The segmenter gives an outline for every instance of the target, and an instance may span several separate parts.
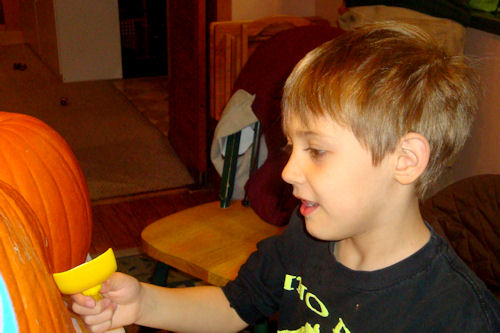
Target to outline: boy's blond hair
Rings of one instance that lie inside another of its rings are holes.
[[[309,52],[296,66],[285,84],[282,103],[283,111],[283,124],[285,128],[291,116],[296,116],[307,125],[309,119],[319,116],[328,116],[341,125],[351,129],[361,144],[371,152],[374,165],[378,165],[388,153],[394,152],[400,139],[409,132],[416,132],[426,137],[430,145],[430,159],[426,169],[416,184],[417,195],[422,198],[428,188],[451,163],[466,142],[478,102],[478,78],[468,59],[462,56],[449,56],[424,32],[412,25],[393,22],[386,22],[367,25],[344,34]]]

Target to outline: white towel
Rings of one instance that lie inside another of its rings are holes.
[[[253,126],[258,120],[251,107],[255,98],[256,97],[241,89],[233,94],[224,109],[220,119],[216,127],[211,147],[211,160],[215,168],[220,175],[222,174],[227,136],[242,131],[240,141],[239,154],[232,199],[243,199],[244,195],[244,187],[249,177],[249,173],[251,158],[251,148],[253,140]],[[261,166],[267,157],[267,148],[263,135],[260,144],[258,166]]]

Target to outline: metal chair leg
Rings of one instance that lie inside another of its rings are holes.
[[[254,133],[252,146],[251,157],[249,172],[249,178],[253,173],[258,167],[258,163],[260,148],[260,141],[261,127],[260,122],[256,122],[254,125]],[[242,204],[246,206],[249,206],[249,202],[246,192],[243,200]]]
[[[235,176],[236,174],[238,155],[241,132],[238,132],[229,136],[228,136],[227,140],[225,158],[223,170],[222,175],[221,187],[220,192],[221,204],[221,208],[227,208],[229,205],[232,196]]]
[[[257,323],[253,326],[252,332],[255,333],[265,333],[269,332],[268,321],[266,320],[264,320]]]
[[[167,286],[168,279],[168,275],[170,268],[171,267],[162,262],[158,261],[155,268],[152,278],[151,283],[159,286],[163,286],[163,287]]]

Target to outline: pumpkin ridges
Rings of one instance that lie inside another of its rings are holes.
[[[75,185],[78,187],[82,194],[85,194],[85,198],[89,199],[88,190],[85,183],[84,178],[83,172],[80,168],[76,169],[69,167],[71,165],[77,164],[79,163],[76,157],[71,151],[70,148],[61,136],[54,130],[46,125],[47,124],[41,123],[35,117],[30,123],[32,126],[29,128],[25,126],[19,125],[24,130],[28,130],[33,132],[37,135],[44,138],[46,144],[51,146],[56,152],[58,149],[53,143],[55,137],[60,145],[66,146],[69,150],[71,154],[61,155],[60,156],[65,162],[75,181]],[[46,135],[46,132],[50,132],[51,136]],[[35,132],[34,129],[39,129]],[[76,171],[76,174],[72,173]]]
[[[3,194],[0,198],[9,203],[12,201],[17,202],[22,202],[21,206],[16,206],[15,210],[12,205],[8,206],[10,214],[15,214],[15,219],[21,219],[21,217],[28,221],[34,221],[33,225],[27,227],[23,225],[25,230],[23,232],[27,234],[34,244],[41,257],[45,262],[49,260],[49,256],[50,252],[44,241],[46,237],[44,229],[41,226],[34,211],[29,206],[21,195],[10,185],[0,180],[0,194]],[[5,214],[0,211],[0,216],[5,216]]]
[[[16,301],[15,307],[18,320],[21,319],[25,322],[19,324],[20,332],[56,332],[59,325],[55,320],[61,316],[65,316],[62,312],[68,311],[56,304],[62,300],[53,298],[57,293],[57,289],[49,293],[43,286],[53,282],[47,281],[48,269],[41,270],[36,268],[43,264],[35,253],[31,253],[31,259],[24,259],[32,265],[10,265],[13,272],[23,270],[23,275],[21,279],[16,279],[14,285],[16,286],[17,298],[22,302]],[[43,329],[40,328],[40,320],[35,317],[44,317]],[[16,297],[11,291],[9,286],[9,292],[12,298]],[[24,314],[29,314],[33,318],[24,318]],[[33,293],[39,294],[33,301]],[[30,328],[24,331],[23,325]],[[59,309],[52,309],[55,305]],[[49,302],[52,306],[46,307]],[[37,316],[32,315],[37,312]],[[31,244],[24,244],[28,246]],[[64,331],[70,331],[69,329]]]
[[[91,220],[91,210],[90,205],[86,205],[86,209],[80,212],[84,214],[84,216],[75,216],[75,211],[71,210],[68,206],[73,206],[79,203],[86,203],[90,202],[88,191],[84,182],[83,172],[79,168],[77,169],[71,168],[71,165],[78,163],[74,155],[62,155],[57,155],[65,165],[69,173],[66,174],[68,183],[76,187],[80,191],[73,191],[71,192],[80,196],[78,198],[74,198],[74,196],[64,197],[62,193],[58,191],[61,198],[61,202],[64,207],[65,217],[68,222],[81,219],[87,219]],[[76,248],[80,248],[86,245],[87,247],[80,257],[79,262],[71,262],[72,266],[80,264],[84,261],[90,245],[91,232],[91,228],[88,228],[86,238],[81,234],[76,235],[76,237],[71,237],[73,233],[69,233],[70,238],[68,239],[71,245],[76,243]],[[45,144],[55,150],[57,149],[52,144],[50,138],[43,138],[46,140]],[[50,168],[46,166],[48,172],[50,172]],[[69,161],[64,158],[69,158]],[[68,248],[71,249],[72,245]]]
[[[45,229],[49,231],[59,224],[66,226],[77,221],[84,221],[82,226],[71,226],[75,233],[69,232],[63,239],[56,239],[63,232],[58,226],[56,234],[49,232],[53,250],[61,252],[64,248],[64,256],[70,258],[71,264],[67,264],[55,263],[59,270],[65,270],[83,262],[90,246],[91,230],[91,212],[89,195],[82,170],[78,166],[78,161],[63,138],[56,132],[44,123],[33,117],[24,115],[0,112],[0,133],[4,137],[10,138],[16,136],[20,142],[15,143],[21,153],[24,147],[29,147],[29,150],[35,153],[28,157],[38,161],[34,167],[26,169],[31,172],[43,174],[47,177],[59,176],[53,180],[65,185],[49,186],[51,192],[46,188],[42,189],[42,184],[34,184],[33,181],[39,180],[32,174],[21,177],[27,178],[17,182],[24,184],[19,189],[32,204],[40,218]],[[51,158],[51,163],[47,164],[42,155],[35,152],[42,151]],[[37,187],[43,192],[35,196]],[[74,253],[69,252],[71,248],[80,249]],[[57,216],[52,215],[44,216],[46,212],[50,214],[57,212]],[[55,256],[55,260],[61,260],[62,256]],[[61,203],[59,207],[54,208],[57,202]],[[14,182],[4,178],[14,186]],[[52,163],[52,159],[57,159],[56,163]],[[7,142],[1,145],[9,145]],[[34,198],[29,199],[32,194]],[[45,165],[45,169],[41,166]]]
[[[20,332],[66,332],[73,331],[68,311],[61,298],[43,260],[44,250],[40,233],[36,230],[39,226],[34,213],[23,198],[10,186],[0,181],[0,230],[1,250],[4,259],[0,263],[1,270],[9,292],[15,310]]]
[[[43,181],[45,182],[54,184],[54,186],[50,186],[51,193],[41,193],[40,189],[42,184],[36,183],[37,193],[39,194],[38,199],[43,207],[44,214],[45,219],[42,223],[46,224],[51,234],[50,236],[53,241],[60,246],[66,248],[69,252],[68,262],[60,262],[61,257],[57,257],[53,258],[54,266],[59,267],[62,265],[70,267],[75,266],[82,262],[74,263],[71,262],[72,253],[71,255],[72,244],[81,249],[81,245],[72,243],[71,237],[64,237],[61,228],[64,228],[64,235],[71,235],[70,230],[70,225],[71,221],[65,213],[64,217],[60,216],[56,219],[66,223],[59,223],[56,230],[53,225],[53,221],[55,217],[50,214],[55,208],[54,205],[60,205],[58,211],[67,212],[69,208],[64,205],[65,199],[57,185],[56,187],[57,181],[54,175],[58,172],[50,168],[38,154],[36,154],[31,157],[38,161],[33,164],[32,168],[39,168],[42,174],[44,172],[47,174]],[[33,148],[29,142],[26,142],[26,146],[30,146],[34,152],[39,150],[34,148]],[[51,249],[53,256],[56,254],[53,245]],[[31,173],[36,173],[37,170],[30,169]],[[72,184],[72,182],[67,182],[65,179],[64,184]],[[37,177],[32,177],[35,182],[37,182]],[[55,157],[59,158],[61,157],[56,155]],[[49,212],[48,208],[52,208]]]
[[[60,198],[60,202],[63,207],[62,211],[65,213],[64,218],[68,222],[67,226],[69,230],[69,226],[72,221],[84,219],[91,219],[91,214],[90,205],[87,205],[87,210],[81,212],[85,216],[75,216],[76,212],[71,209],[75,204],[89,202],[88,192],[89,191],[70,191],[80,197],[67,196],[65,198],[59,187],[55,187]],[[78,261],[70,263],[71,267],[75,266],[84,262],[87,253],[90,245],[91,230],[89,227],[85,238],[83,234],[74,235],[68,230],[68,235],[70,236],[66,239],[59,239],[62,244],[63,240],[69,242],[67,247],[70,252],[73,246],[78,249],[87,246],[84,252],[81,253]],[[81,182],[76,181],[79,179],[83,179],[83,173],[80,178],[71,173],[64,175],[66,176],[65,183],[80,189]],[[65,160],[63,155],[56,156],[61,159],[60,163],[64,163],[67,167],[65,168],[70,171],[74,171],[66,160]],[[42,159],[39,164],[45,166],[47,172],[52,176],[50,168]],[[51,202],[47,202],[42,196],[42,200],[48,205],[54,204]],[[45,145],[49,146],[52,144],[48,140]],[[70,253],[70,258],[74,257],[74,253]],[[54,182],[56,182],[55,178],[51,177]]]
[[[15,153],[20,150],[15,148],[17,146],[22,147],[26,146],[26,143],[20,144],[17,142],[24,141],[22,136],[18,135],[19,132],[11,133],[10,138],[14,137],[18,140],[11,140],[8,145],[3,146],[2,152],[13,160],[11,168],[15,166],[18,168],[25,168],[22,170],[17,170],[11,183],[11,184],[16,186],[20,191],[25,193],[29,191],[31,198],[36,197],[33,201],[36,205],[40,203],[40,207],[34,206],[33,208],[37,209],[40,222],[44,225],[50,239],[59,241],[57,235],[61,234],[59,229],[50,227],[51,216],[47,215],[47,207],[51,207],[55,209],[54,205],[61,202],[60,198],[54,198],[52,193],[44,193],[45,195],[50,197],[52,202],[52,206],[48,205],[44,197],[40,191],[41,185],[37,182],[37,178],[33,176],[33,169],[24,166],[31,164],[24,159],[22,155]],[[58,259],[55,255],[53,246],[50,246],[51,256],[54,259],[48,262],[51,263],[54,261],[54,266],[59,264]],[[33,155],[34,158],[38,159],[38,163],[32,163],[32,168],[38,166],[40,162],[38,156]],[[68,243],[63,246],[69,249],[72,245],[66,240],[62,240]],[[47,176],[53,179],[52,173],[48,171]],[[64,265],[71,266],[71,262],[65,262]],[[51,186],[50,189],[57,189],[57,186]],[[48,178],[44,178],[45,183]],[[57,184],[54,180],[52,184]],[[51,270],[54,268],[50,264]],[[68,227],[67,222],[65,227]]]
[[[53,331],[63,323],[65,323],[65,331],[71,330],[71,326],[67,320],[59,323],[61,316],[70,318],[66,308],[62,302],[59,294],[44,262],[40,260],[40,242],[35,238],[29,236],[21,239],[21,245],[25,245],[23,251],[19,252],[20,255],[29,255],[25,262],[30,264],[28,269],[23,268],[23,279],[17,281],[22,290],[24,313],[32,314],[34,310],[37,314],[43,307],[43,313],[44,325],[42,330],[34,330],[40,327],[40,319],[34,320],[27,320],[31,327],[30,332],[46,332],[49,327]],[[27,234],[33,225],[37,225],[36,216],[30,209],[23,199],[19,196],[18,198],[13,200],[15,205],[10,208],[15,208],[14,213],[17,217],[16,234],[18,237]],[[28,294],[29,291],[42,293],[42,297],[36,297],[34,302],[28,302],[27,299],[32,296]],[[25,216],[34,219],[30,224],[28,219],[23,219]],[[38,286],[37,290],[32,291],[34,286]],[[57,307],[47,306],[49,304],[53,305]],[[7,205],[3,204],[4,210]],[[14,218],[9,219],[14,221]]]

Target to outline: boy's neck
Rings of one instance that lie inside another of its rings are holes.
[[[418,203],[416,200],[413,207],[403,214],[399,219],[382,225],[371,232],[362,235],[349,238],[336,242],[334,252],[336,260],[350,269],[362,271],[372,271],[385,268],[395,264],[407,258],[422,248],[430,240],[430,230],[425,224],[418,208]]]

